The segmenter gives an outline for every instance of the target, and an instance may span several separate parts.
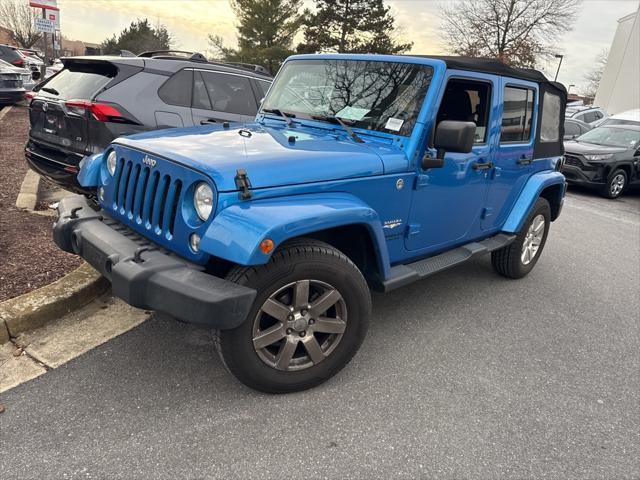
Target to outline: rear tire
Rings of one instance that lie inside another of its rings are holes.
[[[370,292],[361,272],[342,252],[325,243],[309,239],[300,239],[285,244],[274,253],[267,265],[252,267],[234,267],[226,279],[257,290],[256,300],[245,322],[235,329],[215,332],[216,347],[227,369],[240,381],[251,388],[268,393],[285,393],[304,390],[321,384],[339,371],[348,363],[359,348],[367,332],[371,306]]]
[[[512,243],[492,253],[491,258],[493,267],[497,273],[508,278],[517,279],[526,276],[533,268],[539,259],[545,244],[549,229],[551,212],[549,202],[543,198],[538,198],[530,214]]]

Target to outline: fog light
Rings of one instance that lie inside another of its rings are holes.
[[[190,236],[189,241],[191,249],[195,252],[198,252],[199,250],[200,241],[201,239],[199,235],[195,233],[194,233]]]
[[[101,202],[104,201],[104,189],[103,187],[99,187],[98,190],[98,197]]]

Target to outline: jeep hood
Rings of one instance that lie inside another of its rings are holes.
[[[117,139],[114,143],[146,152],[151,156],[156,155],[205,173],[213,179],[219,191],[236,191],[235,179],[237,169],[245,169],[253,188],[260,188],[379,175],[384,173],[383,163],[376,146],[377,142],[357,143],[341,133],[317,128],[282,128],[252,124],[224,129],[217,125],[147,132]],[[389,150],[388,146],[381,145],[383,150]]]

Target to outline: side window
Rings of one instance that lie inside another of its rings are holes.
[[[271,82],[264,81],[260,80],[256,80],[256,82],[260,90],[261,96],[262,99],[266,96],[267,92],[271,85]]]
[[[500,141],[503,142],[521,142],[528,141],[531,136],[531,127],[535,92],[532,89],[506,86],[504,92],[502,123]]]
[[[602,119],[604,115],[601,111],[597,110],[595,110],[594,113],[596,117],[597,120]]]
[[[595,111],[592,111],[585,113],[583,122],[584,121],[587,123],[591,123],[596,121],[599,119],[598,118]]]
[[[211,104],[204,81],[199,71],[194,71],[194,85],[192,105],[193,108],[200,109],[211,110]]]
[[[488,128],[490,107],[491,91],[491,85],[487,82],[483,82],[460,79],[450,79],[447,85],[437,116],[436,122],[439,123],[444,120],[469,121],[474,122],[476,126],[475,138],[474,143],[478,144],[486,142],[486,136]]]
[[[544,143],[547,142],[557,142],[560,138],[560,125],[561,103],[560,96],[545,91],[542,102],[542,113],[540,133],[540,141]]]
[[[254,95],[247,77],[211,72],[201,72],[211,104],[211,110],[244,115],[255,115],[257,108]]]
[[[193,72],[192,70],[181,70],[169,78],[158,90],[159,97],[167,104],[179,106],[190,107],[191,105],[192,82]]]
[[[581,131],[580,127],[576,124],[572,122],[565,122],[565,138],[572,138],[575,136],[580,135]]]

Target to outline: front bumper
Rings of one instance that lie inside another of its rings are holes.
[[[62,250],[79,255],[112,282],[113,294],[134,307],[155,310],[166,313],[180,320],[219,329],[228,329],[238,327],[247,317],[256,295],[255,290],[219,278],[205,272],[203,267],[193,264],[170,253],[136,234],[121,224],[92,209],[83,196],[78,195],[62,199],[58,206],[58,217],[53,229],[53,240]]]
[[[565,177],[567,182],[571,184],[595,187],[603,186],[605,184],[605,180],[601,178],[601,174],[599,170],[595,170],[585,171],[576,166],[564,164],[561,172]]]

